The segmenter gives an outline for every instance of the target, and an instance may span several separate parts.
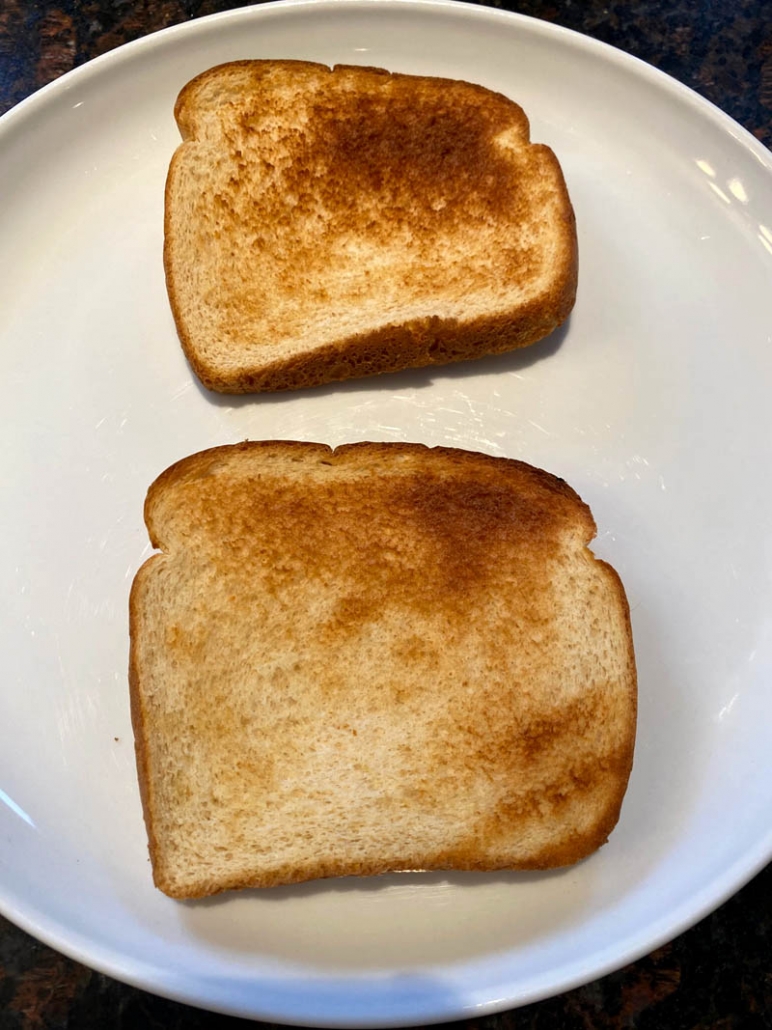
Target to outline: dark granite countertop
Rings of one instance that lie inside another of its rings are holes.
[[[508,1013],[467,1022],[477,1030],[500,1028],[559,1030],[601,1028],[678,1028],[732,1030],[772,1027],[772,865],[723,906],[692,929],[645,958],[605,978],[561,996]],[[554,22],[608,42],[666,71],[722,108],[766,145],[772,147],[772,4],[765,0],[524,0],[491,4]],[[57,1028],[164,1028],[184,1030],[255,1025],[193,1009],[125,986],[56,953],[0,917],[0,1030],[53,1030]],[[125,42],[170,25],[242,4],[202,0],[0,0],[0,113],[66,71]]]

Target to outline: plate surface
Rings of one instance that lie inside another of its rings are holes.
[[[0,630],[0,909],[47,943],[118,978],[202,1006],[269,1020],[362,1027],[447,1020],[507,1008],[562,991],[630,961],[686,928],[740,886],[772,856],[772,690],[772,482],[770,277],[772,273],[772,161],[767,151],[721,113],[663,75],[603,45],[543,23],[483,8],[438,2],[313,1],[239,10],[165,31],[107,55],[42,90],[0,121],[0,348],[6,384],[0,567],[6,600]],[[146,488],[164,467],[195,450],[248,437],[317,440],[334,444],[369,438],[455,445],[521,458],[565,477],[591,505],[600,529],[594,550],[621,573],[631,604],[640,675],[640,718],[636,762],[620,824],[605,849],[575,869],[543,875],[410,875],[329,882],[179,905],[152,889],[135,774],[127,688],[127,598],[132,576],[149,551],[141,510]],[[177,136],[171,107],[187,79],[217,62],[244,57],[295,57],[465,78],[504,92],[524,105],[535,140],[551,144],[562,163],[577,214],[581,262],[578,302],[568,327],[525,353],[287,395],[240,399],[210,396],[193,379],[176,341],[161,266],[163,184]]]

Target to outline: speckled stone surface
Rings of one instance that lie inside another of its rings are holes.
[[[561,996],[511,1012],[454,1025],[477,1030],[659,1030],[758,1030],[772,1027],[772,865],[734,897],[692,929],[649,956],[598,981]],[[585,0],[526,0],[490,4],[554,22],[608,42],[666,71],[722,108],[766,145],[772,147],[772,4],[767,0]],[[42,945],[0,917],[0,1030],[147,1030],[206,1030],[255,1025],[160,999],[100,975]],[[7,110],[36,89],[74,67],[121,44],[164,27],[241,4],[202,0],[68,0],[60,3],[0,0],[0,112]]]

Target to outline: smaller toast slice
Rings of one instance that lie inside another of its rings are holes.
[[[229,63],[206,71],[182,88],[174,111],[184,141],[173,155],[166,185],[164,258],[169,298],[183,349],[200,380],[213,391],[238,392],[291,389],[412,367],[447,363],[515,349],[542,339],[566,319],[574,304],[577,276],[577,246],[574,216],[559,163],[548,146],[530,143],[528,117],[514,101],[480,86],[458,81],[349,66],[328,67],[303,61],[258,60]]]

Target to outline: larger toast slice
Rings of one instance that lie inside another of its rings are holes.
[[[172,158],[166,186],[164,258],[168,292],[180,340],[194,371],[209,389],[227,392],[284,390],[418,366],[440,364],[512,350],[542,339],[566,319],[576,299],[577,247],[574,215],[560,166],[549,147],[529,142],[529,122],[521,107],[501,94],[466,82],[350,66],[329,67],[304,61],[257,60],[228,63],[204,72],[182,88],[174,111],[183,140]]]
[[[632,763],[636,713],[636,676],[627,600],[617,574],[586,547],[596,531],[589,509],[562,480],[520,462],[452,449],[402,444],[355,444],[335,449],[310,443],[264,442],[221,447],[190,456],[165,471],[150,488],[144,514],[156,553],[138,571],[131,593],[131,694],[139,776],[156,886],[175,898],[194,898],[233,888],[273,886],[316,878],[412,869],[541,869],[574,863],[603,845],[617,822]]]

